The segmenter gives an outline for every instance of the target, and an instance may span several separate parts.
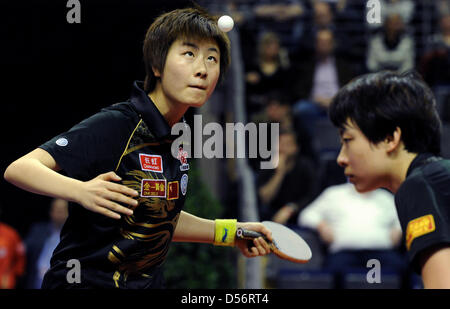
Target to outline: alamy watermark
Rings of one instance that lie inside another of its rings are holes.
[[[179,153],[179,145],[183,145],[183,151],[186,151],[189,158],[248,158],[261,158],[260,169],[275,169],[278,165],[279,131],[279,123],[260,123],[257,125],[254,123],[226,123],[225,128],[217,122],[210,122],[203,126],[203,122],[202,115],[195,115],[193,130],[185,123],[178,123],[173,126],[171,132],[174,135],[182,134],[172,143],[171,152],[176,159]],[[203,141],[203,136],[209,136],[204,142]],[[192,143],[192,136],[196,137]],[[248,135],[248,148],[246,141]]]
[[[368,272],[366,276],[366,278],[367,282],[371,284],[376,283],[381,283],[381,264],[379,260],[375,259],[370,259],[369,261],[368,259],[366,266],[367,268],[371,268]]]
[[[81,262],[77,259],[72,259],[67,261],[66,266],[68,269],[66,276],[66,281],[70,284],[77,284],[81,283]],[[377,259],[371,259],[367,261],[366,266],[368,268],[372,268],[367,272],[366,279],[367,283],[372,284],[376,283],[378,284],[382,283],[381,278],[381,262]]]
[[[81,23],[81,5],[79,1],[80,0],[68,0],[66,6],[68,8],[70,8],[71,9],[67,12],[66,17],[67,22],[71,24],[76,23]]]
[[[67,261],[66,266],[69,269],[66,275],[66,280],[69,284],[80,283],[81,283],[81,264],[79,260],[77,259],[72,259]]]
[[[381,5],[379,0],[369,0],[366,5],[367,11],[366,19],[369,24],[381,24]]]

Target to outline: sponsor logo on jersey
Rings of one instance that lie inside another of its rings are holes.
[[[187,174],[183,174],[182,178],[181,179],[181,191],[183,195],[185,195],[187,191],[188,177],[188,175]]]
[[[56,144],[59,146],[64,147],[68,145],[68,140],[66,138],[62,137],[56,140]]]
[[[166,180],[162,179],[142,179],[141,186],[141,197],[156,197],[165,198],[166,196]]]
[[[436,230],[434,216],[430,214],[415,219],[410,221],[407,226],[406,233],[406,246],[407,250],[410,250],[411,245],[414,239],[430,233]]]
[[[144,171],[150,171],[154,172],[163,173],[163,165],[162,158],[160,155],[156,155],[144,154],[140,153],[139,156],[140,160],[141,168]]]
[[[178,181],[168,182],[168,187],[167,200],[179,199],[179,183]]]
[[[181,164],[180,169],[181,171],[185,171],[189,170],[189,165],[187,162],[188,152],[183,149],[183,145],[181,144],[179,147],[179,151],[177,157],[179,159]]]

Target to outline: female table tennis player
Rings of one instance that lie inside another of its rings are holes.
[[[337,159],[338,164],[345,168],[345,174],[359,192],[364,192],[379,188],[386,188],[395,194],[395,201],[398,214],[403,231],[406,250],[412,266],[422,277],[425,288],[450,288],[450,161],[440,158],[440,132],[441,126],[433,94],[418,74],[413,72],[402,74],[390,72],[380,72],[362,76],[350,82],[339,91],[330,108],[330,117],[335,126],[339,128],[343,146]]]
[[[201,9],[188,8],[169,12],[158,17],[148,29],[143,49],[147,75],[144,82],[135,82],[129,101],[113,105],[76,125],[68,131],[55,137],[11,164],[5,172],[5,179],[21,188],[34,193],[65,199],[71,202],[70,213],[61,234],[61,241],[53,253],[50,269],[45,276],[42,288],[159,288],[163,284],[161,268],[171,241],[182,241],[212,243],[219,245],[236,245],[246,257],[251,257],[269,254],[270,248],[262,237],[255,239],[249,249],[245,240],[235,240],[236,228],[242,227],[262,233],[271,240],[270,231],[260,223],[240,223],[235,220],[207,220],[182,211],[188,186],[187,164],[183,152],[178,159],[171,155],[171,127],[181,120],[188,108],[202,106],[212,94],[218,81],[224,74],[230,60],[230,43],[225,33],[219,30],[216,20]],[[81,267],[81,279],[74,283],[66,280],[68,260],[77,259]],[[61,169],[67,176],[60,174]]]

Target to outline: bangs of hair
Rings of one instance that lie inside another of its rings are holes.
[[[373,105],[370,101],[374,100],[379,101],[379,91],[377,91],[375,87],[369,86],[378,83],[378,81],[373,81],[373,76],[367,74],[355,79],[351,81],[341,89],[335,97],[330,107],[329,115],[332,122],[337,128],[344,129],[349,120],[350,120],[356,124],[361,128],[365,123],[369,126],[376,126],[375,119],[375,115],[372,109]]]
[[[172,26],[167,33],[169,41],[173,41],[178,38],[184,38],[207,39],[217,40],[221,33],[220,29],[216,26],[213,25],[217,23],[217,18],[212,16],[206,16],[197,12],[185,12],[187,13],[182,15],[169,21]]]

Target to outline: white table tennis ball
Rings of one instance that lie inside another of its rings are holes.
[[[228,32],[233,29],[234,25],[234,21],[233,20],[230,16],[226,15],[222,15],[218,20],[218,25],[220,29],[224,32]]]

